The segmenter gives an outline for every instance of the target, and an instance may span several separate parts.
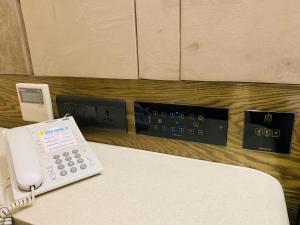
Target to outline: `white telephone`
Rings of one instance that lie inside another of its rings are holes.
[[[102,170],[102,166],[93,152],[88,145],[72,117],[65,117],[65,118],[24,126],[6,130],[4,134],[5,136],[5,147],[14,199],[25,206],[30,203],[35,196],[63,186],[100,173]],[[1,223],[1,210],[0,212],[0,225]],[[11,211],[15,211],[12,207]]]

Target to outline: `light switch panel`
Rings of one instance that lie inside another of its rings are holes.
[[[291,142],[295,117],[295,113],[278,112],[258,111],[253,110],[245,111],[244,137],[243,148],[246,149],[257,150],[271,152],[289,154],[291,149]]]
[[[227,140],[228,118],[228,109],[224,108],[215,108],[191,105],[181,105],[157,103],[135,102],[134,106],[135,108],[135,117],[136,133],[146,135],[190,141],[216,145],[226,146]]]

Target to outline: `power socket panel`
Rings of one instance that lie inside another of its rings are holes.
[[[62,117],[68,114],[74,117],[75,120],[79,127],[91,127],[103,129],[109,129],[127,132],[127,121],[126,104],[125,100],[106,99],[89,97],[74,96],[70,96],[58,95],[56,99],[59,117]]]

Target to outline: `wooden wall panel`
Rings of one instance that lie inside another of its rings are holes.
[[[25,22],[33,64],[34,75],[67,76],[97,77],[122,78],[131,79],[138,78],[135,20],[134,0],[67,0],[21,0],[21,4]]]
[[[205,0],[201,1],[189,0],[182,0],[182,79],[186,80],[227,81],[247,81],[277,83],[300,83],[300,2],[297,0],[279,0],[275,1],[271,0],[254,0],[250,1],[238,0]]]
[[[25,74],[29,75],[32,74],[32,69],[30,57],[28,50],[28,46],[26,37],[24,27],[23,21],[18,0],[0,0],[0,74]]]
[[[139,77],[146,79],[171,80],[180,80],[180,0],[136,0],[137,33],[138,37]]]
[[[55,114],[57,115],[55,96],[62,94],[67,95],[90,96],[104,98],[126,99],[128,116],[128,134],[123,133],[98,131],[90,129],[84,130],[85,137],[89,140],[111,144],[125,146],[193,158],[238,165],[257,169],[270,174],[280,181],[284,189],[291,221],[291,225],[295,225],[296,216],[300,202],[300,89],[300,85],[265,84],[249,83],[170,81],[130,80],[99,79],[25,76],[1,76],[0,81],[0,126],[9,127],[26,124],[22,119],[15,89],[15,82],[49,83]],[[229,118],[228,143],[226,147],[218,146],[139,135],[135,135],[134,124],[133,104],[135,100],[142,101],[187,104],[195,104],[204,106],[229,108]],[[292,150],[290,155],[282,155],[243,150],[242,146],[244,111],[248,109],[267,110],[282,112],[297,112],[294,134],[292,142]]]

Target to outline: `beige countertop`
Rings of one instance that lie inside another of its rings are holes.
[[[286,205],[281,185],[272,177],[264,173],[251,169],[192,159],[109,145],[89,142],[90,146],[96,153],[104,168],[103,174],[98,175],[37,197],[34,205],[21,211],[13,216],[17,220],[16,224],[55,225],[169,225],[289,225]],[[0,149],[0,180],[5,179],[8,175],[3,149]],[[11,193],[8,187],[7,194]]]

